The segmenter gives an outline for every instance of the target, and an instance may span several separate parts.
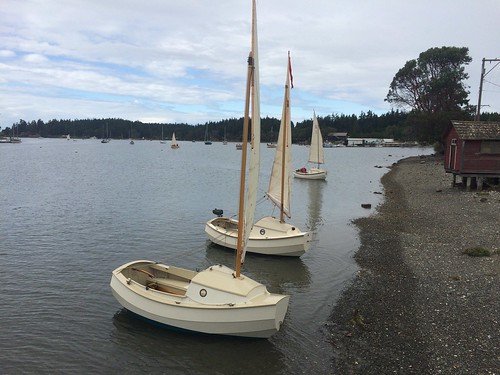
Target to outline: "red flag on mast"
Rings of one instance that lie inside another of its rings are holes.
[[[290,78],[291,88],[294,88],[293,81],[292,69],[291,64],[290,51],[288,51],[288,62],[289,72]]]

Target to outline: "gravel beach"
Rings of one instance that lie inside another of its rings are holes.
[[[354,258],[361,268],[354,280],[347,286],[332,313],[328,326],[334,353],[333,374],[475,374],[500,374],[500,191],[467,192],[461,187],[451,187],[452,176],[444,172],[442,157],[437,156],[407,158],[397,163],[382,179],[385,201],[372,216],[354,221],[360,230],[361,246]],[[463,254],[464,249],[479,246],[489,250],[494,254],[488,257],[474,257]]]

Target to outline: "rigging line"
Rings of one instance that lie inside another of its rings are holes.
[[[494,86],[499,87],[500,87],[500,85],[487,80],[483,80],[483,81],[488,83]],[[483,90],[484,92],[484,89]]]
[[[172,262],[174,259],[174,261],[199,252],[202,250],[194,248],[193,249],[178,253],[176,255],[170,256],[167,258],[162,258],[158,260],[155,261],[158,263],[164,263],[167,265],[169,265],[176,262]]]
[[[500,62],[497,62],[492,68],[485,73],[483,75],[483,80],[484,78],[487,74],[488,74],[500,64]]]
[[[256,206],[261,204],[267,200],[267,196],[266,195],[262,196],[256,203]]]

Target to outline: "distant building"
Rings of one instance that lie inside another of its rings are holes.
[[[327,138],[329,139],[327,140],[335,144],[341,144],[345,145],[347,144],[348,134],[347,132],[336,132],[332,133],[329,133]]]
[[[350,147],[378,147],[392,145],[396,145],[393,139],[370,138],[348,138],[347,141],[346,145]],[[396,144],[400,146],[402,144]]]
[[[482,190],[484,179],[492,179],[497,184],[500,177],[500,122],[464,121],[452,121],[444,135],[445,141],[445,151],[444,166],[446,173],[453,173],[453,186],[455,186],[457,176],[461,177],[463,182],[465,182],[468,190],[474,185],[477,185],[477,189]]]

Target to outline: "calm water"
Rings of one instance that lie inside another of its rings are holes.
[[[78,140],[32,139],[21,144],[0,144],[0,333],[0,373],[106,373],[231,374],[279,374],[324,373],[332,361],[330,345],[327,341],[325,323],[345,283],[358,270],[351,256],[359,247],[357,230],[350,220],[374,212],[360,207],[360,203],[371,203],[373,207],[382,202],[380,178],[392,163],[406,156],[431,153],[430,149],[372,148],[326,148],[328,181],[293,180],[292,223],[302,229],[313,231],[314,238],[310,251],[300,259],[270,258],[248,254],[243,273],[267,285],[270,291],[292,295],[289,310],[281,331],[269,340],[251,340],[186,334],[157,327],[140,320],[122,308],[112,296],[109,285],[111,271],[119,265],[134,259],[161,260],[174,265],[194,269],[222,263],[234,268],[234,253],[208,244],[204,232],[204,223],[212,217],[212,208],[223,208],[226,215],[236,214],[240,153],[233,145],[180,142],[181,149],[173,150],[157,141],[136,141],[135,145],[115,140],[103,145],[97,140]],[[268,182],[274,150],[263,147],[260,185],[263,197]],[[301,167],[307,158],[308,147],[293,145],[293,168]],[[257,217],[272,213],[271,203],[265,201],[257,207]]]

